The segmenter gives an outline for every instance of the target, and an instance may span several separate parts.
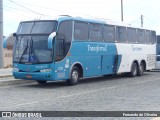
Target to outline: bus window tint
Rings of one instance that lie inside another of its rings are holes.
[[[114,35],[115,31],[114,26],[104,26],[103,29],[103,37],[104,41],[108,41],[113,42],[115,41],[115,33]]]
[[[100,25],[94,24],[90,24],[90,29],[89,30],[90,36],[90,40],[93,41],[102,41],[102,26]]]
[[[71,44],[72,36],[72,21],[65,21],[61,23],[60,24],[58,32],[59,37],[57,37],[56,46],[56,56],[55,60],[58,61],[63,59],[67,54],[69,50]]]
[[[137,32],[137,39],[138,41],[136,42],[141,43],[145,43],[144,32],[144,30],[142,30],[138,29]]]
[[[55,28],[56,23],[54,22],[35,22],[34,27],[32,29],[32,34],[49,34],[54,30],[52,29],[56,29]]]
[[[126,28],[122,27],[118,27],[116,28],[117,30],[117,41],[120,42],[127,42],[126,33]]]
[[[127,30],[128,42],[131,43],[136,43],[137,41],[136,33],[136,29],[128,28]]]
[[[58,34],[63,35],[65,35],[65,39],[66,37],[65,42],[69,42],[70,44],[72,37],[72,21],[64,21],[66,22],[62,22],[60,25],[58,32]]]
[[[157,36],[157,43],[156,47],[157,57],[157,61],[160,61],[160,36]]]
[[[75,22],[74,27],[74,39],[77,40],[88,40],[88,23],[79,22]]]
[[[149,44],[151,43],[150,38],[150,31],[146,30],[145,35],[145,41],[148,45]]]
[[[20,23],[19,28],[18,26],[17,34],[30,34],[33,26],[35,24],[32,22],[23,22],[25,23]]]
[[[156,41],[156,35],[155,31],[151,31],[151,43],[155,43]]]
[[[157,43],[160,44],[160,36],[158,34],[157,39]]]

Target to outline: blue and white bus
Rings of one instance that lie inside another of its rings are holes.
[[[157,35],[157,47],[156,45],[157,49],[156,47],[157,52],[157,56],[156,69],[160,69],[160,35]]]
[[[57,18],[52,20],[43,20],[25,21],[20,23],[17,32],[12,35],[16,37],[13,48],[13,76],[17,79],[36,80],[38,83],[43,84],[47,81],[66,80],[68,85],[73,85],[77,84],[80,78],[84,78],[98,76],[102,76],[112,74],[127,73],[133,77],[137,76],[141,76],[145,70],[150,70],[155,68],[156,60],[156,32],[152,30],[145,29],[139,28],[135,28],[129,25],[119,24],[115,24],[109,21],[88,19],[77,17],[61,16]],[[7,47],[7,38],[4,41],[4,47]]]

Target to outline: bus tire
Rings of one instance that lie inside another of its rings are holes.
[[[66,81],[67,83],[67,85],[72,86],[78,84],[80,76],[79,68],[76,66],[74,66],[71,71],[70,77],[71,78]]]
[[[145,70],[144,66],[145,67],[143,63],[144,62],[141,62],[138,70],[138,76],[142,76],[144,72],[144,68]]]
[[[48,81],[36,81],[40,84],[44,84]]]
[[[138,73],[138,66],[136,62],[135,61],[132,65],[130,75],[132,77],[136,77]]]

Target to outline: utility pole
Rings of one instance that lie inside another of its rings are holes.
[[[4,66],[4,62],[3,49],[3,0],[0,0],[0,68],[3,68]]]
[[[143,23],[144,17],[142,14],[140,18],[141,20],[141,27],[143,27]]]
[[[123,23],[123,0],[121,0],[121,20]]]

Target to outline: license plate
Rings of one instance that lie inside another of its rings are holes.
[[[26,78],[32,78],[32,76],[30,75],[26,75]]]

